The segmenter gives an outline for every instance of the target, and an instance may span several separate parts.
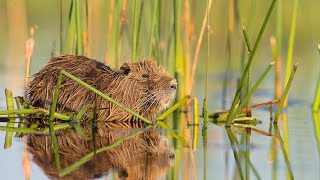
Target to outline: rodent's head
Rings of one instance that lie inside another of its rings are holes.
[[[128,63],[124,63],[120,68],[119,72],[124,75],[125,82],[132,82],[130,83],[133,87],[128,86],[128,92],[133,90],[129,88],[138,88],[135,92],[136,94],[132,94],[132,96],[137,95],[139,96],[137,104],[141,107],[137,109],[144,111],[143,114],[150,114],[154,115],[160,111],[168,107],[175,97],[177,86],[177,81],[171,76],[168,73],[163,67],[157,65],[155,61],[149,60],[144,61]]]

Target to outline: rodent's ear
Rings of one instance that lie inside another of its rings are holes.
[[[119,72],[122,74],[127,75],[129,74],[131,70],[128,63],[124,63],[120,68]]]

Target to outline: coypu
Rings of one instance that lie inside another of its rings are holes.
[[[48,109],[51,107],[53,95],[56,85],[58,75],[61,70],[65,70],[112,98],[138,113],[149,120],[153,119],[158,112],[167,108],[173,100],[175,96],[177,85],[176,81],[164,68],[159,66],[153,60],[145,60],[137,62],[124,63],[119,70],[115,70],[95,60],[83,56],[64,55],[57,57],[53,57],[49,63],[41,70],[37,73],[33,75],[33,80],[30,82],[29,89],[26,96],[31,105]],[[98,119],[103,121],[112,122],[121,126],[130,126],[141,127],[144,125],[139,119],[110,102],[97,95],[91,91],[72,80],[64,76],[62,80],[57,106],[57,112],[64,112],[79,111],[81,107],[88,104],[92,106],[97,102],[97,108],[100,109],[98,113]],[[89,118],[91,114],[87,113],[85,118]]]
[[[115,171],[120,179],[158,179],[166,174],[167,170],[174,165],[174,151],[167,138],[159,134],[159,133],[155,128],[151,128],[138,135],[124,141],[119,145],[113,148],[95,155],[92,159],[84,164],[74,171],[61,178],[57,177],[54,154],[50,136],[43,134],[30,134],[28,137],[28,149],[32,156],[33,161],[37,164],[50,179],[92,179],[107,175],[111,170]],[[69,166],[87,154],[93,152],[93,139],[89,140],[85,140],[83,139],[75,133],[64,130],[57,137],[60,163],[62,169]],[[130,129],[115,130],[103,128],[98,134],[95,139],[97,149],[103,147],[107,146],[113,143],[117,140],[125,137],[131,133]]]

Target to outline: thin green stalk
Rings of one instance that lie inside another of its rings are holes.
[[[277,57],[281,57],[282,53],[282,41],[283,37],[282,39],[283,25],[283,8],[282,3],[283,5],[283,0],[278,0],[277,8],[276,25],[276,31],[277,47]]]
[[[197,148],[198,144],[198,141],[199,137],[198,139],[199,125],[200,122],[199,117],[199,103],[197,99],[198,98],[194,98],[193,115],[194,122],[193,123],[193,140],[192,149],[194,152]]]
[[[253,165],[247,153],[245,151],[241,154],[243,154],[243,158],[244,157],[246,162],[248,162],[256,178],[257,179],[261,179],[261,178],[258,172]],[[228,127],[226,127],[226,129],[229,137],[229,135],[230,135],[235,144],[235,145],[239,145],[240,144],[238,140],[234,134],[232,133],[230,128]]]
[[[206,13],[207,19],[207,50],[206,65],[206,69],[205,86],[205,93],[204,106],[204,110],[203,114],[204,118],[204,128],[207,128],[208,122],[209,121],[208,114],[208,72],[209,60],[210,44],[210,40],[209,23],[209,1],[207,0],[207,9]]]
[[[296,22],[299,0],[294,0],[293,5],[293,9],[292,20],[290,30],[289,40],[288,47],[287,59],[286,64],[285,83],[286,85],[288,81],[290,76],[290,72],[292,64],[292,60],[294,45],[295,34],[296,26]],[[284,107],[288,106],[287,105],[287,101],[286,99]]]
[[[19,115],[19,122],[18,126],[19,128],[23,127],[23,124],[26,120],[26,118],[23,118],[24,114],[20,114],[22,115]],[[14,97],[16,104],[17,108],[20,110],[24,109],[23,108],[21,103],[19,97]],[[20,133],[16,133],[15,137],[22,137],[22,134]]]
[[[290,179],[294,179],[294,177],[293,173],[289,159],[288,154],[285,148],[284,142],[281,136],[279,128],[277,124],[274,124],[275,132],[276,135],[279,141],[280,145],[280,147],[282,151],[284,158],[284,159],[286,163],[287,168],[289,173]]]
[[[134,0],[134,8],[133,25],[133,41],[132,48],[132,60],[136,62],[138,46],[139,30],[141,15],[142,13],[140,8],[139,5],[143,5],[140,2],[140,0]],[[140,16],[139,14],[140,12]]]
[[[245,146],[246,144],[245,148],[246,146],[245,150],[250,160],[250,142],[251,130],[250,128],[246,128],[245,135]],[[247,160],[245,163],[245,168],[246,180],[250,180],[250,165]]]
[[[204,157],[203,162],[203,167],[204,165],[203,172],[203,177],[204,175],[203,179],[206,180],[207,178],[207,152],[208,148],[207,147],[208,141],[207,143],[208,135],[208,131],[207,133],[208,129],[204,127],[203,127],[202,131],[203,145],[203,152],[204,150],[203,155],[204,153],[203,159]]]
[[[241,110],[256,90],[262,81],[268,73],[275,63],[276,62],[271,62],[269,65],[257,81],[249,92],[247,96],[245,98],[237,108],[236,110],[232,111],[230,111],[230,113],[227,118],[226,126],[230,126],[233,120],[236,116]]]
[[[244,177],[243,172],[241,166],[240,159],[238,153],[238,149],[237,151],[235,141],[234,139],[235,137],[231,135],[232,133],[230,128],[226,128],[227,134],[229,138],[231,146],[233,151],[233,156],[234,154],[235,161],[237,165],[238,171],[240,174],[240,178],[243,180],[244,180]]]
[[[28,114],[32,114],[43,113],[44,115],[48,115],[51,113],[47,110],[42,108],[37,108],[33,109],[29,109],[13,110],[0,110],[0,115],[17,115]],[[55,112],[54,115],[55,118],[62,120],[70,120],[71,117],[66,115]]]
[[[32,126],[30,128],[26,128],[22,127],[23,128],[15,127],[10,127],[0,126],[0,130],[3,131],[9,132],[26,133],[42,133],[49,132],[49,128],[45,127],[47,128],[40,129],[38,128],[36,124],[31,124],[36,126],[32,127]],[[64,129],[71,127],[69,123],[60,123],[62,124],[57,124],[53,126],[54,131]]]
[[[82,5],[82,1],[80,0],[76,0],[74,1],[76,9],[75,7],[76,25],[76,31],[77,39],[76,54],[79,55],[83,55],[83,38],[82,21]]]
[[[123,141],[136,137],[141,134],[153,126],[150,126],[142,130],[136,132],[123,138],[117,140],[112,143],[111,145],[100,148],[96,150],[96,153],[92,152],[84,156],[80,159],[71,165],[66,168],[63,169],[58,173],[60,177],[62,177],[70,173],[75,170],[82,165],[87,162],[91,160],[95,155],[106,151],[116,147],[122,144],[123,142]]]
[[[297,62],[294,66],[289,79],[287,84],[280,101],[279,103],[277,112],[275,116],[274,123],[278,123],[277,122],[279,118],[284,104],[286,99],[287,99],[287,96],[293,79],[296,71],[298,67],[298,63]]]
[[[70,6],[68,22],[67,30],[67,34],[65,37],[65,39],[63,47],[64,48],[62,52],[63,53],[70,54],[74,54],[75,52],[75,40],[76,28],[75,15],[76,17],[75,10],[75,0],[72,0]]]
[[[155,29],[157,17],[159,2],[159,0],[154,0],[153,5],[153,13],[152,22],[149,38],[148,56],[151,57],[152,55],[153,47],[152,49],[153,45],[153,40]],[[156,60],[159,62],[159,59]]]
[[[252,51],[252,50],[249,39],[247,33],[247,31],[244,25],[243,27],[243,34],[245,39],[246,47],[247,45],[247,50],[250,54]]]
[[[54,124],[54,112],[56,111],[56,107],[57,105],[60,88],[62,80],[62,75],[60,72],[57,81],[56,88],[54,94],[53,99],[49,116],[49,129],[53,146],[54,150],[54,153],[56,165],[56,169],[59,174],[60,171],[60,163],[59,154],[58,150],[57,139],[55,135]]]
[[[182,99],[180,100],[172,106],[158,117],[157,116],[156,120],[161,121],[163,120],[174,111],[186,103],[186,102],[192,97],[188,95],[186,96]]]
[[[130,109],[126,107],[122,104],[116,101],[98,90],[86,83],[69,73],[63,70],[59,73],[62,75],[62,74],[73,80],[77,82],[81,85],[87,88],[98,95],[114,104],[138,118],[148,124],[149,124],[153,123],[151,121],[147,119]]]
[[[237,91],[233,100],[230,112],[232,112],[235,110],[236,106],[237,103],[240,96],[240,93],[244,83],[247,78],[247,76],[253,60],[253,58],[256,52],[261,39],[268,21],[271,15],[271,13],[274,8],[274,7],[276,0],[273,0],[270,6],[266,16],[264,20],[263,24],[260,30],[257,38],[255,42],[254,47],[250,55],[246,66],[240,81],[239,88],[238,86]],[[226,120],[230,123],[232,119],[231,116],[228,116],[228,120]]]
[[[251,83],[251,77],[252,71],[252,67],[249,68],[248,76],[246,84],[246,89],[244,95],[243,93],[244,97],[248,95],[250,89]],[[249,55],[250,55],[252,51],[250,43],[248,37],[246,30],[246,29],[243,25],[243,33],[245,38],[245,42],[247,46],[247,48]],[[246,104],[246,111],[249,112],[250,110],[250,98],[249,98]],[[243,100],[241,97],[241,101]]]
[[[59,26],[60,30],[59,28],[60,32],[59,35],[60,40],[59,44],[60,42],[60,52],[63,52],[63,24],[62,26],[63,22],[62,21],[63,17],[62,19],[63,14],[62,11],[63,13],[62,8],[63,8],[62,5],[62,0],[59,0]]]
[[[13,110],[14,108],[14,103],[13,96],[11,91],[7,89],[5,89],[6,101],[7,109],[9,110]],[[12,146],[12,142],[13,132],[7,132],[5,138],[4,150],[5,149],[7,149],[11,147]],[[15,118],[14,117],[16,116],[12,115],[8,115],[8,116],[10,120],[7,124],[7,127],[11,128],[14,127],[15,123],[14,125]]]

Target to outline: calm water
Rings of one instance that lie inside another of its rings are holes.
[[[281,135],[284,140],[295,179],[320,179],[320,159],[317,141],[314,128],[319,128],[319,122],[314,124],[311,108],[316,84],[319,74],[319,56],[315,45],[320,42],[320,27],[316,25],[319,21],[315,18],[318,13],[317,5],[310,6],[310,1],[302,5],[298,15],[296,42],[293,60],[301,59],[300,64],[289,94],[289,107],[285,112],[287,116],[287,121],[280,120],[279,124]],[[25,12],[28,18],[17,24],[8,24],[10,20],[7,16],[6,1],[0,1],[0,109],[5,109],[4,89],[7,88],[13,91],[14,96],[24,95],[23,87],[26,63],[23,56],[23,49],[26,38],[27,27],[31,24],[37,24],[39,29],[36,35],[36,43],[31,72],[34,73],[41,69],[48,61],[52,47],[59,38],[58,17],[53,7],[57,5],[54,3],[36,5],[39,1],[31,1],[26,4],[28,8]],[[240,178],[235,172],[237,168],[236,163],[227,133],[224,127],[209,123],[207,140],[206,161],[204,161],[204,149],[201,130],[202,126],[200,126],[198,146],[194,153],[191,149],[179,146],[174,150],[176,161],[173,165],[165,161],[168,167],[165,171],[167,175],[173,173],[175,167],[179,167],[179,179],[203,179],[205,168],[207,173],[207,179],[229,179]],[[250,140],[250,158],[253,165],[262,179],[285,179],[287,175],[287,166],[279,144],[272,146],[272,138],[253,131]],[[222,91],[224,72],[226,68],[225,53],[221,48],[225,46],[226,21],[219,16],[213,16],[212,21],[212,27],[220,27],[213,30],[216,38],[211,38],[209,86],[209,112],[221,111]],[[22,164],[24,152],[24,144],[22,139],[14,138],[12,148],[5,150],[2,147],[4,143],[5,132],[0,131],[0,165],[1,179],[5,180],[14,179],[24,179]],[[269,37],[275,33],[273,26],[276,22],[272,20],[262,40],[260,47],[253,63],[253,81],[257,80],[260,74],[271,60],[271,55],[269,45]],[[270,72],[257,91],[252,99],[252,104],[262,103],[273,99],[274,73]],[[102,30],[97,31],[89,45],[96,48],[91,53],[91,58],[102,59],[105,47],[97,48],[101,45],[98,41],[107,41],[104,31],[107,27],[101,26]],[[235,84],[239,75],[238,55],[234,61],[230,75],[230,83],[227,100],[228,98],[228,107],[233,97]],[[269,113],[268,108],[253,109],[253,116],[263,122],[257,128],[265,131],[269,130]],[[199,71],[196,78],[195,95],[201,103],[204,96],[204,75]],[[31,161],[31,179],[48,179],[43,170],[38,164]],[[224,3],[220,2],[216,4],[215,14],[223,14],[226,8]],[[159,131],[160,135],[168,139],[168,146],[174,147],[172,137],[167,135],[165,131]],[[288,29],[290,22],[286,17],[285,24],[284,41],[287,42]],[[193,127],[186,127],[187,134],[186,139],[191,143]],[[123,51],[122,59],[129,59],[131,55],[129,47]],[[204,44],[200,59],[206,57],[206,48]],[[272,158],[271,150],[276,150],[277,161]],[[257,22],[261,22],[261,18],[265,15],[257,13]],[[200,60],[199,69],[203,69],[204,65]],[[251,179],[256,179],[255,175],[250,171]],[[112,172],[105,177],[112,180]],[[286,10],[286,16],[291,16],[291,11]],[[255,35],[258,31],[254,29],[250,33]],[[198,20],[197,31],[202,21]],[[259,4],[260,8],[266,5],[266,3]],[[247,149],[241,145],[240,150]],[[243,18],[245,25],[247,19]],[[3,122],[0,126],[6,126]],[[242,169],[246,168],[242,164]]]

